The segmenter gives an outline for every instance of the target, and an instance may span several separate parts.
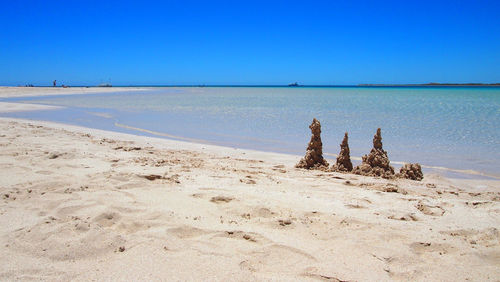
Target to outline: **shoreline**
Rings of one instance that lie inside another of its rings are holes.
[[[33,120],[21,118],[0,117],[0,119],[23,122],[31,122],[37,124],[47,125],[51,127],[62,128],[66,127],[71,130],[83,131],[88,130],[94,130],[104,135],[113,136],[116,134],[126,134],[130,139],[145,138],[150,138],[162,140],[167,140],[175,142],[184,142],[183,146],[192,147],[187,144],[194,144],[199,145],[216,147],[219,151],[226,149],[230,150],[235,149],[252,152],[259,153],[263,156],[266,154],[276,154],[286,156],[299,160],[302,156],[299,154],[283,153],[270,150],[258,150],[226,145],[214,144],[205,140],[171,135],[167,133],[163,133],[116,123],[115,126],[137,132],[139,134],[126,133],[110,130],[102,130],[97,128],[40,120]],[[500,180],[500,176],[490,174],[470,169],[459,169],[421,164],[421,167],[426,170],[424,175],[431,174],[436,174],[442,177],[460,180],[490,180],[495,181]],[[0,110],[0,112],[28,111],[37,110],[51,110],[65,107],[38,104],[16,103],[6,103],[0,102],[0,107],[5,106],[2,104],[12,104],[7,106],[5,110]],[[329,153],[325,152],[324,154],[329,163],[334,163],[338,154]],[[407,162],[391,160],[391,164],[396,165],[395,170]],[[360,162],[362,157],[351,156],[351,159]],[[456,174],[461,177],[453,177],[448,175],[451,174]],[[146,133],[153,136],[143,135],[139,133]]]
[[[117,123],[114,125],[137,133],[127,133],[111,130],[102,130],[97,128],[74,125],[56,122],[18,118],[0,117],[0,119],[10,119],[14,121],[22,121],[31,122],[39,124],[46,124],[59,127],[78,128],[79,132],[88,129],[106,132],[111,136],[115,133],[124,134],[141,138],[141,137],[184,142],[188,144],[194,144],[217,147],[221,150],[226,149],[237,149],[246,151],[258,152],[264,155],[268,153],[275,154],[285,155],[291,158],[296,158],[300,159],[303,155],[297,154],[286,153],[269,150],[260,150],[244,148],[228,145],[215,144],[207,140],[176,136],[166,133],[158,132]],[[425,174],[436,174],[442,177],[454,179],[489,180],[500,180],[500,176],[482,172],[471,169],[458,169],[441,166],[437,166],[421,164],[421,166],[424,170]],[[37,110],[51,110],[65,107],[38,104],[16,103],[3,103],[13,105],[2,112],[26,111]],[[325,158],[331,163],[335,163],[337,154],[324,152]],[[408,162],[391,160],[391,163],[396,169]],[[361,157],[351,155],[351,159],[360,163]],[[449,176],[456,173],[458,177]],[[141,133],[145,133],[150,135],[141,135]],[[0,108],[4,105],[0,102]]]
[[[41,126],[53,129],[66,131],[78,134],[89,134],[97,138],[118,140],[124,142],[134,142],[143,146],[152,146],[159,149],[171,149],[186,150],[221,155],[228,154],[234,157],[245,159],[253,159],[266,160],[278,164],[283,164],[289,167],[293,167],[303,157],[300,155],[256,150],[212,144],[201,143],[190,140],[180,140],[173,138],[154,137],[121,132],[109,130],[103,130],[94,128],[55,122],[38,120],[33,120],[18,118],[0,117],[0,123],[6,123],[13,122],[26,125]],[[425,174],[424,177],[429,176],[432,180],[439,179],[444,179],[456,182],[478,182],[493,183],[497,182],[500,186],[500,181],[497,177],[482,174],[478,172],[480,176],[488,178],[455,178],[433,173]],[[359,177],[371,179],[378,179],[384,181],[398,181],[396,180],[387,180],[377,177],[362,176],[350,173],[327,172],[331,173],[354,177]],[[331,163],[335,163],[335,156],[332,154],[326,154],[325,159]],[[438,167],[437,169],[446,170],[450,170],[454,172],[466,174],[467,172],[445,168]],[[475,171],[469,173],[476,176]],[[24,104],[30,108],[31,104]],[[358,159],[356,156],[352,159]]]
[[[55,122],[38,120],[33,120],[18,118],[0,117],[0,122],[16,122],[22,124],[30,124],[38,126],[44,126],[50,128],[69,131],[74,133],[89,134],[99,138],[109,138],[124,141],[130,141],[139,143],[145,145],[157,146],[159,148],[170,148],[175,147],[180,149],[198,151],[202,151],[219,154],[225,151],[238,152],[238,157],[245,158],[262,158],[270,160],[284,162],[290,165],[299,160],[301,156],[289,154],[248,149],[210,144],[199,143],[191,141],[176,140],[172,138],[153,137],[120,132],[108,130],[103,130],[94,128]],[[332,161],[335,159],[328,159]]]
[[[264,153],[274,153],[287,155],[301,158],[303,156],[299,154],[283,153],[270,150],[255,150],[231,146],[227,146],[215,144],[209,144],[209,141],[201,139],[197,139],[179,136],[175,136],[167,133],[158,132],[146,129],[134,127],[128,125],[117,123],[115,121],[115,126],[131,130],[156,136],[161,136],[160,138],[171,140],[177,140],[191,143],[211,145],[229,149],[238,148],[242,150],[258,151]],[[471,169],[458,169],[441,166],[436,166],[420,164],[422,168],[432,171],[431,173],[435,173],[436,171],[440,171],[444,173],[455,173],[460,175],[463,177],[458,179],[469,179],[465,176],[473,177],[481,177],[478,179],[500,180],[500,175],[494,175]],[[325,157],[331,164],[335,163],[338,154],[323,152]],[[408,162],[390,160],[392,165],[396,164],[398,168]],[[351,156],[351,160],[361,162],[362,157],[355,156]],[[441,175],[441,176],[449,178],[447,176]],[[136,135],[139,136],[146,136],[144,135]],[[115,132],[114,130],[109,132]]]
[[[89,87],[91,88],[83,87],[63,88],[57,87],[0,87],[0,101],[0,112],[7,112],[5,113],[20,111],[46,110],[61,109],[65,107],[48,105],[11,102],[8,99],[17,98],[28,98],[49,95],[69,95],[92,94],[98,94],[129,91],[141,91],[154,90],[154,87]],[[473,178],[499,180],[500,176],[493,174],[471,169],[461,169],[451,168],[440,165],[431,165],[421,164],[424,169],[426,174],[431,173],[438,173],[447,177],[468,179]],[[137,132],[141,136],[145,136],[140,134],[147,134],[164,138],[191,142],[203,144],[212,143],[208,141],[179,136],[174,136],[167,133],[158,132],[115,123],[115,126],[124,128],[129,131]],[[334,161],[337,156],[335,152],[330,153],[324,152],[330,161]],[[407,162],[394,160],[390,162],[397,168]],[[351,156],[351,160],[360,161],[361,156]],[[236,147],[237,145],[232,146],[228,144],[216,144],[219,146],[224,146],[230,148]],[[283,153],[295,156],[302,156],[298,153]],[[271,152],[282,153],[278,151],[266,150],[262,150],[262,152]]]

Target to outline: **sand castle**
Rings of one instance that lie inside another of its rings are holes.
[[[314,169],[324,169],[328,168],[329,164],[323,157],[322,149],[321,132],[321,124],[315,117],[309,127],[311,130],[312,136],[307,148],[305,156],[299,162],[296,166],[297,168]]]
[[[382,177],[388,179],[397,177],[420,181],[423,179],[423,175],[420,164],[406,164],[401,168],[399,173],[395,173],[394,169],[391,165],[386,151],[383,149],[381,133],[381,129],[379,127],[373,138],[373,147],[369,154],[362,157],[362,164],[353,168],[350,156],[350,151],[348,143],[348,133],[346,132],[340,147],[341,149],[335,164],[331,167],[330,171],[341,172],[351,172],[358,175]],[[328,163],[323,157],[321,135],[321,125],[319,121],[314,118],[310,126],[312,136],[307,148],[305,156],[299,162],[295,168],[316,169],[326,170],[328,167]]]
[[[342,144],[341,142],[340,147],[341,149],[336,161],[336,164],[333,165],[331,170],[333,171],[342,172],[351,172],[353,168],[353,166],[350,157],[350,151],[348,143],[348,133],[346,132],[343,139]]]
[[[420,181],[423,179],[423,173],[420,164],[416,163],[415,164],[407,163],[401,167],[400,172],[397,176],[403,178]]]
[[[385,178],[391,178],[395,177],[394,169],[391,165],[386,151],[383,150],[382,143],[381,130],[379,127],[373,139],[373,147],[370,153],[362,157],[362,164],[358,166],[353,169],[353,173],[361,175],[372,176],[379,176]]]

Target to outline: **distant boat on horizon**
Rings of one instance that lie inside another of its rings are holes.
[[[108,83],[101,83],[103,84],[99,84],[98,87],[112,87],[112,85]]]
[[[301,86],[296,82],[295,83],[291,83],[287,85],[290,87],[294,87]]]

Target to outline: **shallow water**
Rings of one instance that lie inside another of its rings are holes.
[[[382,127],[383,145],[395,167],[401,162],[417,162],[430,167],[441,167],[459,170],[472,170],[478,173],[500,177],[500,87],[312,87],[209,87],[201,88],[159,88],[152,91],[81,95],[53,96],[3,100],[64,106],[69,108],[52,111],[24,112],[1,114],[7,116],[47,120],[111,130],[237,147],[296,154],[303,154],[310,137],[308,126],[314,117],[321,121],[324,152],[332,155],[337,154],[344,132],[348,131],[352,157],[359,157],[369,152],[376,127]]]

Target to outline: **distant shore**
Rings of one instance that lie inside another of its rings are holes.
[[[0,98],[8,98],[29,97],[49,95],[65,95],[84,94],[107,93],[111,92],[130,91],[143,91],[149,89],[144,87],[70,87],[66,88],[60,87],[20,87],[4,86],[0,86]]]
[[[164,85],[119,85],[110,87],[98,86],[75,86],[61,87],[39,86],[0,86],[0,89],[22,89],[22,92],[40,92],[40,88],[44,91],[68,94],[75,94],[75,92],[81,92],[81,94],[101,92],[112,92],[138,90],[143,90],[159,88],[167,88],[208,87],[206,88],[215,87],[272,87],[295,88],[299,88],[346,87],[500,87],[500,83],[436,83],[414,84],[362,84],[342,85],[330,84],[320,85],[322,84],[312,85],[303,84],[293,86],[282,84],[264,84],[260,85],[256,84],[252,85],[233,85],[215,84],[211,85],[199,84],[190,84],[180,85],[176,84]]]
[[[471,87],[477,86],[481,86],[479,87],[486,86],[500,86],[500,83],[449,83],[428,83],[424,84],[358,84],[357,86],[371,86],[392,87],[413,87],[418,86],[416,87],[422,86],[420,87],[433,86],[473,86]]]

